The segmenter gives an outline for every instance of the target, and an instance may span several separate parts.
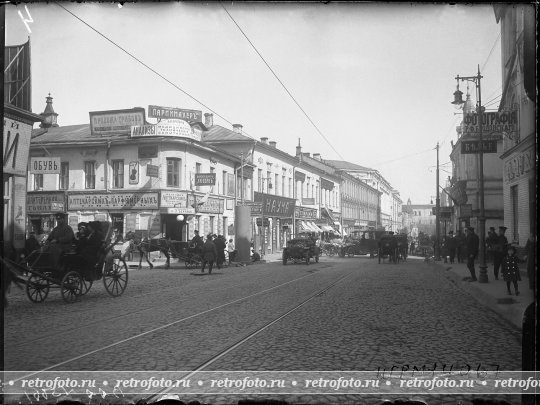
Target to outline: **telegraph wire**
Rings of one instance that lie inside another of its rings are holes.
[[[482,71],[484,70],[499,40],[501,36],[501,32],[499,29],[499,33],[496,40],[495,41],[491,49],[487,58],[482,67]]]
[[[345,160],[342,156],[334,147],[328,140],[324,134],[320,130],[307,113],[291,93],[281,80],[255,46],[242,29],[236,21],[228,11],[222,2],[220,2],[221,6],[248,42],[270,71],[286,92],[308,120],[319,134],[341,159]]]
[[[186,91],[181,88],[170,80],[165,77],[157,71],[142,61],[134,55],[99,31],[88,23],[66,8],[62,5],[57,2],[53,2],[55,4],[63,9],[96,33],[126,54],[149,70],[181,92],[214,114],[222,119],[229,124],[233,125],[231,121],[221,115],[201,101]],[[253,139],[256,139],[243,130],[242,133],[248,136]]]

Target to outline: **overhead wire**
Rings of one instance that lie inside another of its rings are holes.
[[[233,125],[232,122],[198,99],[164,76],[156,70],[141,60],[133,54],[127,50],[105,35],[71,11],[62,5],[57,2],[53,2],[58,6],[64,10],[106,40],[126,54],[169,84],[205,108],[231,125]],[[256,139],[243,130],[242,133],[253,139]]]
[[[254,50],[270,71],[275,78],[280,84],[285,91],[301,111],[307,119],[319,134],[338,156],[343,160],[345,160],[340,153],[333,146],[311,118],[305,110],[296,99],[278,76],[256,47],[243,30],[229,12],[225,6],[221,1],[220,4],[224,10]]]

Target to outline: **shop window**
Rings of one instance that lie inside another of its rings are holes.
[[[116,188],[124,188],[124,160],[114,160],[112,161],[113,169],[113,187]]]
[[[84,164],[85,184],[85,188],[88,189],[95,189],[95,162],[93,161],[85,161]]]
[[[513,241],[517,241],[519,237],[518,233],[519,227],[519,222],[518,209],[519,205],[518,198],[518,186],[516,185],[510,188],[511,203],[512,227],[512,235]]]
[[[210,215],[209,220],[210,233],[214,234],[215,232],[215,217]]]
[[[180,187],[180,175],[181,159],[175,158],[167,158],[167,187]]]
[[[62,190],[67,190],[69,187],[69,163],[67,162],[61,162],[60,172],[59,179],[59,189]]]
[[[34,174],[34,185],[33,189],[36,191],[43,190],[43,174]]]

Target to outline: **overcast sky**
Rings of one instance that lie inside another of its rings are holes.
[[[482,99],[485,104],[501,94],[500,30],[491,5],[443,5],[360,3],[305,4],[301,3],[170,3],[127,3],[121,8],[113,4],[87,3],[59,3],[67,9],[190,95],[184,93],[132,58],[56,4],[26,4],[33,23],[28,23],[30,34],[17,12],[27,15],[24,5],[6,5],[6,45],[21,44],[31,37],[33,113],[42,113],[50,91],[60,126],[89,123],[89,112],[156,105],[214,112],[214,123],[230,128],[233,123],[242,124],[245,132],[255,138],[267,137],[289,154],[293,154],[300,137],[304,152],[319,153],[326,159],[342,159],[378,170],[400,194],[404,204],[409,197],[414,204],[429,203],[435,191],[436,142],[440,141],[441,185],[450,174],[450,140],[456,139],[455,128],[462,119],[450,102],[456,87],[455,75],[474,76],[480,64],[482,76]],[[225,8],[324,136],[320,134],[283,88],[226,12]],[[497,109],[497,101],[486,108]]]

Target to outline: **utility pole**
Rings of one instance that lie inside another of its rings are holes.
[[[437,142],[436,150],[437,152],[436,180],[436,213],[435,211],[436,219],[436,230],[435,255],[435,260],[441,260],[440,255],[440,209],[439,186],[439,142]]]

